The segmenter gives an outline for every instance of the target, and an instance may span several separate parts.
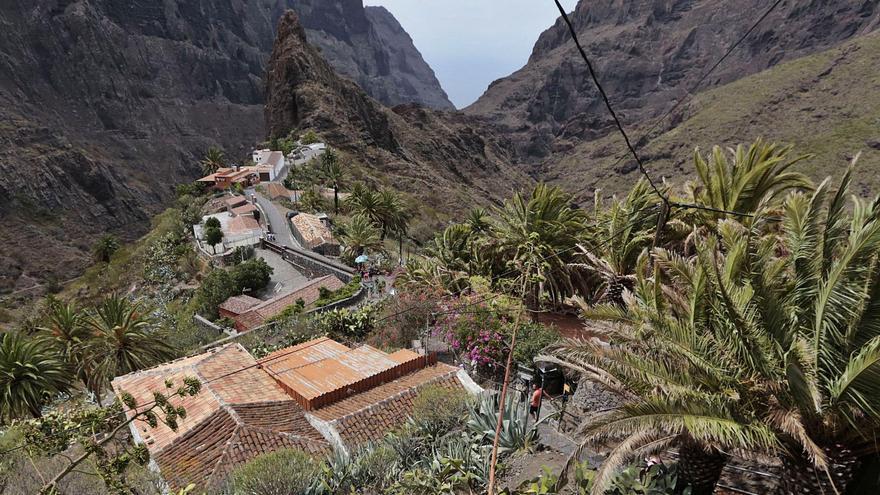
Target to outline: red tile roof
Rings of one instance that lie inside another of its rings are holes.
[[[228,221],[225,229],[227,234],[234,235],[259,230],[261,230],[260,224],[255,218],[247,216],[236,216]]]
[[[260,360],[264,367],[305,410],[313,410],[393,380],[426,366],[429,359],[414,353],[396,355],[396,360],[387,354],[367,345],[351,349],[330,339],[324,337],[290,348],[280,350]]]
[[[292,218],[291,222],[293,226],[300,235],[305,248],[312,249],[320,245],[333,244],[337,244],[329,228],[322,222],[318,216],[306,213],[300,213]]]
[[[246,214],[251,213],[258,210],[258,209],[254,204],[248,203],[241,206],[233,208],[231,211],[232,214],[237,216]]]
[[[141,408],[147,408],[153,399],[152,392],[165,390],[164,380],[170,379],[179,385],[185,377],[195,377],[203,383],[203,390],[195,396],[172,400],[173,404],[185,407],[188,416],[180,421],[176,432],[161,422],[155,429],[139,419],[132,425],[157,461],[162,472],[173,488],[180,488],[191,482],[207,487],[235,465],[262,453],[270,452],[281,446],[297,446],[313,452],[326,450],[328,445],[321,435],[310,426],[301,409],[265,371],[257,367],[257,361],[239,344],[230,344],[199,355],[186,358],[114,379],[112,385],[118,396],[123,391],[130,392]],[[130,418],[135,411],[127,410]]]
[[[224,310],[238,315],[264,302],[262,300],[246,295],[231,296],[219,306],[219,310]]]
[[[247,203],[247,198],[244,196],[232,196],[225,199],[224,198],[224,202],[229,209],[234,208],[243,205]]]
[[[379,386],[309,412],[320,419],[326,421],[335,428],[342,441],[349,449],[381,439],[385,433],[401,426],[412,413],[414,400],[424,387],[434,385],[463,390],[465,389],[456,377],[457,368],[444,364],[438,363]]]
[[[266,184],[266,188],[267,194],[271,200],[276,200],[283,199],[290,200],[291,198],[292,192],[279,183],[271,182]]]
[[[298,299],[302,299],[307,308],[320,298],[320,291],[322,287],[333,292],[346,285],[334,275],[328,275],[310,281],[291,292],[266,301],[257,306],[251,308],[245,313],[236,318],[236,328],[241,331],[248,331],[259,326],[267,320],[277,315],[290,306],[294,305]]]

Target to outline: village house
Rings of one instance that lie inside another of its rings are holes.
[[[220,244],[214,249],[210,249],[211,253],[223,253],[240,246],[254,246],[259,244],[263,235],[263,229],[255,215],[259,211],[249,203],[245,202],[239,206],[234,207],[227,211],[204,216],[201,223],[193,226],[193,232],[197,241],[203,244],[205,237],[205,230],[204,225],[209,218],[218,219],[223,237]],[[228,209],[231,204],[236,204],[241,195],[233,198],[229,198],[226,203]],[[236,216],[235,211],[240,212]]]
[[[312,159],[321,155],[326,151],[327,147],[325,143],[311,143],[313,144],[299,146],[293,150],[288,154],[288,158],[296,164],[304,163]]]
[[[340,252],[340,244],[336,241],[331,232],[329,226],[329,219],[325,216],[323,217],[306,213],[298,213],[291,218],[292,230],[294,236],[303,248],[311,250],[325,256],[339,256]]]
[[[165,391],[165,380],[180,384],[185,377],[194,377],[203,383],[202,391],[197,396],[173,399],[171,403],[186,408],[187,416],[178,420],[178,430],[174,431],[160,421],[154,428],[141,419],[131,423],[130,429],[135,441],[146,445],[151,455],[151,468],[159,472],[173,491],[194,483],[200,493],[216,491],[233,469],[259,455],[283,448],[298,448],[315,455],[325,455],[334,450],[349,452],[379,439],[387,432],[403,424],[412,412],[414,398],[427,386],[438,386],[461,389],[474,394],[482,391],[463,370],[436,361],[436,357],[403,350],[388,354],[366,345],[351,348],[325,337],[279,350],[259,360],[250,355],[239,343],[228,344],[210,351],[116,378],[111,385],[118,396],[129,392],[142,408],[151,403],[154,391]],[[136,413],[128,408],[125,413],[130,417]]]
[[[272,182],[265,185],[266,195],[272,201],[278,201],[282,200],[291,201],[292,199],[293,191],[288,190],[282,183]]]
[[[290,292],[265,301],[244,295],[231,297],[222,303],[218,308],[219,315],[233,320],[235,329],[240,332],[246,332],[263,325],[266,321],[279,314],[289,307],[296,305],[298,300],[303,300],[303,307],[307,308],[319,299],[322,288],[329,291],[334,291],[342,288],[345,284],[332,274],[309,281]]]
[[[259,183],[274,180],[276,176],[276,171],[270,166],[261,165],[259,166],[249,166],[243,167],[237,166],[218,169],[215,173],[208,175],[196,180],[213,188],[223,190],[231,188],[237,184],[244,188],[250,187]]]
[[[255,165],[259,167],[266,167],[271,169],[273,173],[271,180],[273,180],[281,174],[286,164],[286,159],[282,151],[274,151],[267,149],[262,149],[260,150],[255,150],[252,154],[252,159]]]

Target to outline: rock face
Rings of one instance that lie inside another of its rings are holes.
[[[660,115],[674,104],[726,50],[737,39],[753,24],[768,6],[764,0],[744,0],[736,2],[735,8],[725,0],[581,0],[570,17],[617,111],[626,126],[637,127]],[[541,35],[527,64],[511,76],[495,81],[478,101],[466,109],[467,113],[486,117],[504,126],[514,142],[520,143],[517,150],[521,158],[549,169],[575,145],[611,133],[611,121],[561,18]],[[880,8],[874,0],[806,0],[798,2],[784,2],[702,85],[700,90],[717,86],[766,69],[782,61],[822,50],[849,38],[872,31],[880,24]]]
[[[402,105],[389,109],[368,95],[350,80],[340,77],[307,41],[308,36],[293,12],[287,12],[279,23],[278,36],[267,70],[266,109],[266,127],[269,135],[287,135],[291,130],[314,129],[330,143],[367,167],[370,175],[363,178],[374,183],[384,182],[401,191],[412,193],[420,205],[420,214],[430,216],[431,211],[442,213],[438,218],[465,211],[475,205],[506,197],[513,191],[531,183],[530,179],[517,167],[510,165],[509,143],[501,141],[474,119],[459,113],[438,111],[415,105]]]
[[[309,36],[323,40],[325,57],[341,56],[333,62],[390,102],[417,101],[445,108],[449,102],[406,34],[381,10],[364,9],[360,1],[228,0],[165,0],[143,1],[91,0],[8,0],[0,4],[0,244],[23,249],[3,249],[0,258],[0,292],[26,288],[48,278],[68,279],[89,263],[89,251],[96,237],[107,230],[130,240],[149,229],[149,217],[169,204],[175,185],[199,177],[198,159],[210,145],[222,146],[230,159],[242,160],[254,145],[265,138],[263,113],[265,65],[274,42],[277,20],[290,7],[311,12]],[[313,4],[337,13],[322,16]],[[354,68],[350,62],[363,56],[365,61]]]
[[[391,13],[382,7],[364,7],[361,0],[294,0],[293,6],[306,30],[308,42],[318,48],[322,55],[338,73],[354,81],[372,97],[389,106],[408,103],[419,103],[432,108],[443,109],[454,109],[433,72],[414,45],[412,40]]]

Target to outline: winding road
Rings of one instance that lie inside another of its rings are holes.
[[[253,194],[259,206],[266,215],[266,222],[270,225],[272,232],[276,237],[275,241],[288,247],[301,248],[301,246],[293,236],[287,220],[284,213],[278,209],[278,207],[269,200],[254,189],[247,189],[246,194]]]

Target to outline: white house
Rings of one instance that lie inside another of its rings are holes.
[[[327,147],[325,143],[312,143],[314,144],[300,146],[295,149],[287,156],[292,161],[294,165],[304,164],[313,158],[321,155],[326,151]]]
[[[282,151],[274,151],[267,149],[262,149],[253,151],[252,157],[254,164],[258,167],[271,169],[268,180],[275,180],[275,178],[281,174],[286,164],[286,160]]]

